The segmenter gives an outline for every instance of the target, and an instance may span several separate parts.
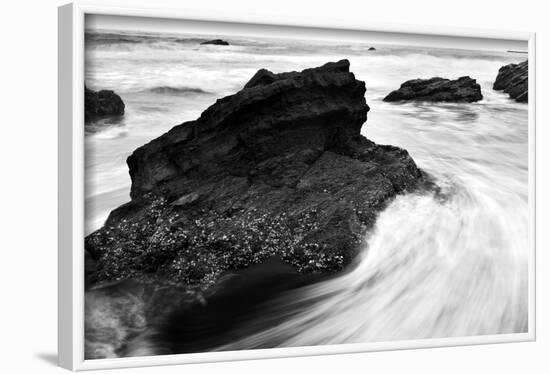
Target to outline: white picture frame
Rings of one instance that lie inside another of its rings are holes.
[[[410,26],[367,23],[361,24],[351,23],[346,20],[324,20],[284,17],[263,17],[247,14],[232,16],[177,9],[142,8],[103,6],[76,2],[59,7],[58,20],[59,127],[58,140],[59,195],[58,302],[58,343],[59,365],[67,369],[77,371],[83,370],[180,364],[312,355],[320,355],[389,350],[528,341],[535,340],[536,323],[535,318],[535,211],[536,207],[535,174],[535,136],[536,132],[535,115],[536,72],[535,59],[535,33],[434,27],[428,26]],[[529,182],[529,314],[528,333],[483,336],[321,346],[210,353],[203,353],[127,358],[84,360],[84,95],[84,18],[88,14],[156,18],[190,21],[196,25],[218,23],[226,30],[238,32],[254,30],[282,31],[327,37],[352,39],[369,35],[383,35],[390,40],[396,37],[429,44],[476,43],[496,43],[500,41],[528,43],[529,71]]]

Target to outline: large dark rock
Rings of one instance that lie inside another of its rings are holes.
[[[502,90],[506,93],[508,93],[510,97],[518,102],[528,103],[528,62],[527,60],[518,64],[512,64],[506,65],[500,68],[493,87],[494,90]]]
[[[215,39],[213,40],[206,41],[199,43],[202,45],[217,45],[228,46],[229,44],[228,42],[221,39]]]
[[[399,89],[392,92],[384,98],[384,101],[390,102],[407,100],[408,101],[452,102],[473,102],[482,100],[481,87],[477,84],[475,79],[465,76],[456,80],[452,80],[436,77],[429,79],[416,79],[407,81],[401,85]]]
[[[85,86],[85,120],[86,122],[98,119],[114,116],[119,116],[124,114],[125,105],[119,95],[110,90],[93,91]]]
[[[97,274],[92,279],[100,281],[133,277],[137,279],[162,278],[171,282],[204,287],[212,283],[225,271],[243,268],[276,255],[301,273],[331,273],[343,269],[358,252],[366,230],[373,226],[376,216],[397,193],[416,188],[423,179],[423,175],[405,150],[393,146],[376,144],[359,134],[369,109],[365,100],[365,83],[355,79],[346,60],[303,71],[277,74],[261,69],[238,93],[218,100],[196,120],[184,123],[136,150],[127,160],[132,181],[130,202],[112,211],[103,228],[86,237],[86,249],[96,261]]]

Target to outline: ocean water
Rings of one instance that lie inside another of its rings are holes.
[[[347,58],[356,77],[366,82],[366,99],[371,109],[361,133],[377,143],[395,145],[407,149],[419,167],[434,177],[442,190],[440,194],[408,194],[400,196],[380,215],[375,228],[364,241],[364,250],[351,269],[340,277],[292,292],[270,311],[275,318],[291,310],[293,316],[280,325],[219,348],[230,349],[281,346],[328,344],[522,332],[527,331],[528,177],[528,105],[513,102],[504,94],[491,89],[500,66],[525,60],[525,55],[496,51],[474,51],[363,43],[344,43],[228,37],[231,46],[200,46],[200,42],[212,36],[93,31],[86,34],[86,85],[93,89],[114,89],[126,103],[126,113],[123,118],[99,121],[86,128],[86,234],[100,228],[111,209],[129,201],[130,179],[125,161],[132,151],[182,122],[194,119],[217,99],[240,90],[259,68],[265,68],[275,72],[296,71]],[[482,88],[483,100],[473,104],[385,103],[383,97],[409,79],[439,76],[453,79],[465,75],[476,79]]]

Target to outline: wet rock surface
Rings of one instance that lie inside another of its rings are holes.
[[[474,102],[482,100],[481,88],[475,79],[466,76],[453,80],[437,77],[429,79],[415,79],[407,81],[401,85],[399,89],[392,92],[385,97],[384,101],[388,102],[403,101],[418,101],[441,102]]]
[[[116,116],[124,115],[125,105],[120,96],[111,90],[106,90],[94,91],[86,87],[85,88],[85,121],[87,122],[99,119]]]
[[[501,90],[509,94],[510,97],[518,102],[528,103],[528,60],[518,64],[512,64],[506,65],[500,68],[493,87],[494,90]]]
[[[406,150],[392,146],[375,144],[361,135],[360,131],[369,110],[365,100],[365,84],[349,72],[349,61],[344,60],[304,71],[277,74],[261,69],[238,93],[218,100],[195,121],[185,122],[136,150],[127,160],[132,181],[131,201],[112,211],[104,226],[86,238],[85,245],[94,261],[94,273],[89,276],[92,284],[129,278],[145,282],[185,285],[190,289],[208,289],[220,276],[259,263],[276,256],[300,274],[329,274],[342,270],[359,251],[365,232],[373,226],[377,215],[398,193],[415,189],[426,179]]]

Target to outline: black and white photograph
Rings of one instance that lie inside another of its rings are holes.
[[[145,22],[137,17],[86,15],[84,42],[84,288],[84,356],[86,360],[179,354],[524,334],[530,331],[529,269],[530,247],[529,127],[528,42],[509,50],[501,44],[463,47],[453,45],[432,46],[373,38],[349,40],[219,32],[215,27],[200,34],[161,19]]]

